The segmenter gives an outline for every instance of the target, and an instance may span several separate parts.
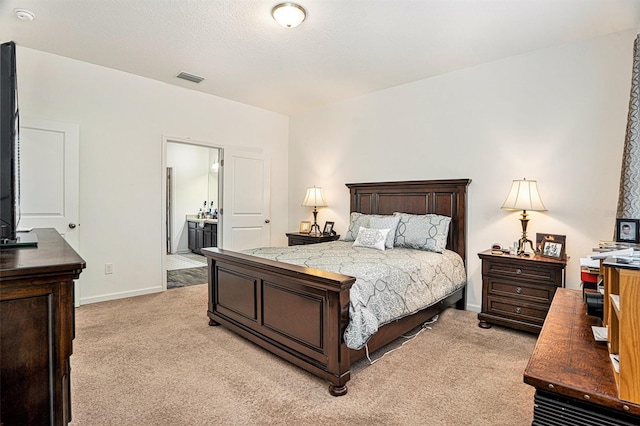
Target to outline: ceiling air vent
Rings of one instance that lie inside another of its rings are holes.
[[[182,79],[198,84],[202,82],[204,78],[185,72],[181,72],[175,77]]]

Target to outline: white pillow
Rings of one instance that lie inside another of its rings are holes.
[[[400,220],[400,216],[397,215],[393,216],[371,216],[369,224],[370,228],[377,229],[389,229],[390,231],[386,238],[385,244],[386,248],[393,248],[396,234],[396,230],[398,226]]]
[[[364,247],[376,249],[385,251],[385,242],[388,235],[390,231],[389,229],[373,229],[362,227],[360,227],[356,238],[353,244],[354,247]]]

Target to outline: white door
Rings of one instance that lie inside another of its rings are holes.
[[[19,228],[55,228],[79,254],[79,208],[78,204],[79,194],[79,126],[75,124],[57,122],[21,117],[20,122],[20,140],[19,159],[20,175]],[[79,289],[76,282],[76,305],[79,300]]]
[[[223,213],[220,217],[222,224],[222,248],[236,251],[252,248],[270,246],[270,164],[263,154],[250,152],[243,152],[224,149],[223,154],[224,161],[222,169],[223,189]]]

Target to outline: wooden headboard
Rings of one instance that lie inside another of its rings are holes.
[[[359,183],[345,184],[350,190],[350,211],[366,214],[375,214],[388,215],[398,211],[413,214],[423,214],[432,213],[451,217],[447,248],[458,253],[464,260],[466,265],[466,190],[471,181],[470,179],[457,179],[453,180],[438,180],[410,181],[375,183]]]

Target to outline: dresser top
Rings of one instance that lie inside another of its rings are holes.
[[[512,255],[507,253],[503,254],[492,254],[491,250],[486,250],[477,254],[482,259],[492,259],[499,260],[501,259],[517,261],[526,261],[545,262],[551,264],[566,265],[567,261],[567,258],[562,259],[558,259],[547,257],[540,256],[535,254],[530,254],[529,256],[517,255]]]
[[[13,277],[19,277],[33,274],[74,272],[78,273],[87,266],[85,262],[54,228],[42,228],[31,231],[36,233],[38,241],[37,247],[14,247],[0,250],[0,275],[2,279]]]
[[[580,291],[567,289],[558,289],[527,367],[524,372],[524,382],[540,389],[615,409],[629,414],[640,415],[640,405],[618,400],[616,386],[606,342],[596,342],[592,333],[591,326],[598,325],[599,319],[587,315]],[[626,405],[628,410],[623,409]]]

